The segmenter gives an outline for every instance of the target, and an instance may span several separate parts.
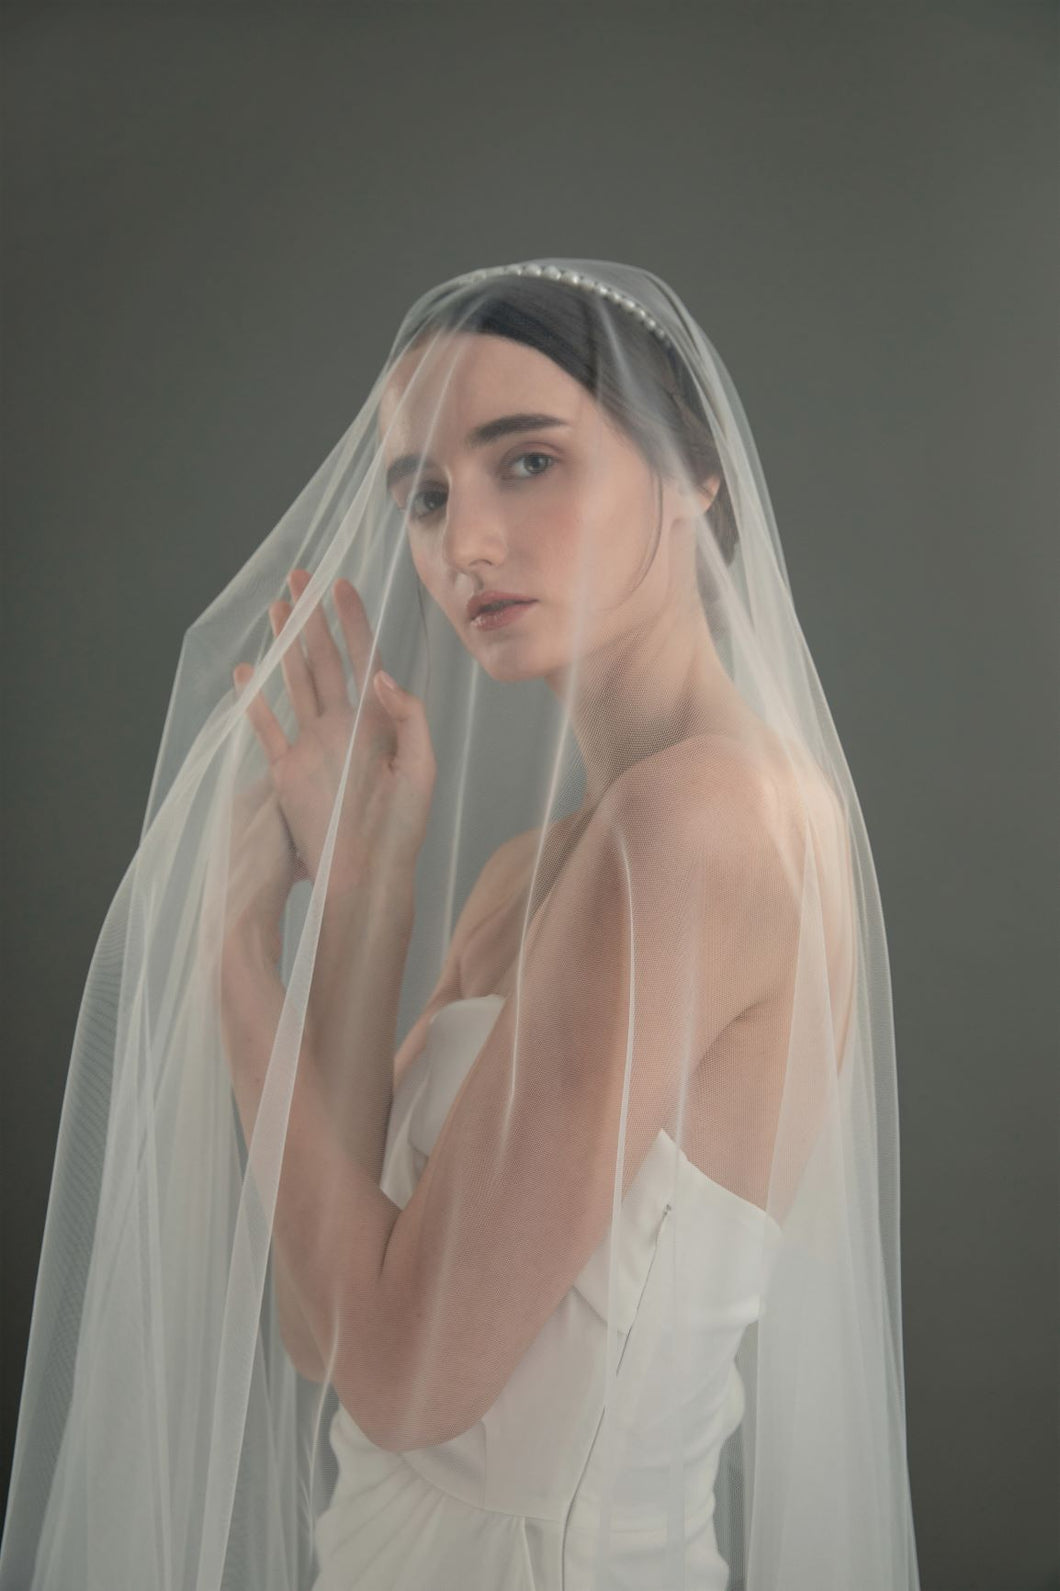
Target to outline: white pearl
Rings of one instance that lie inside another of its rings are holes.
[[[529,263],[514,263],[509,265],[480,268],[456,278],[460,282],[476,282],[496,276],[507,275],[524,276],[562,281],[586,289],[634,314],[640,322],[651,330],[661,342],[670,343],[672,339],[663,327],[632,297],[577,271],[562,269],[552,265],[545,266]]]

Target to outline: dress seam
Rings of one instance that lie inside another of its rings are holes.
[[[566,1573],[566,1543],[571,1514],[599,1435],[605,1410],[602,1406],[595,1429],[588,1447],[582,1467],[563,1516],[559,1553],[559,1591],[565,1591]],[[672,1208],[672,1203],[668,1200],[663,1208],[656,1230],[652,1251],[631,1323],[626,1333],[615,1368],[615,1378],[616,1382],[632,1333],[635,1328],[649,1280],[656,1261],[661,1233],[667,1217]]]

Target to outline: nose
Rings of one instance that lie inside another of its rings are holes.
[[[494,566],[503,563],[507,549],[507,538],[496,511],[466,489],[461,491],[451,487],[445,503],[445,519],[442,541],[443,557],[450,566],[458,570],[471,569],[480,561]]]

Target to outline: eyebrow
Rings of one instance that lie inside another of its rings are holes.
[[[569,421],[544,413],[522,412],[500,416],[474,427],[467,435],[464,446],[469,450],[487,445],[498,437],[518,432],[570,425]],[[386,488],[390,493],[399,481],[423,467],[432,468],[438,467],[429,457],[415,454],[405,454],[396,459],[386,471]]]

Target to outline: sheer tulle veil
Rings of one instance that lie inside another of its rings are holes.
[[[284,516],[184,635],[140,839],[98,935],[72,1044],[31,1327],[0,1569],[1,1591],[329,1591],[340,1584],[413,1590],[732,1587],[732,1591],[912,1591],[919,1586],[906,1465],[899,1253],[899,1147],[890,974],[879,890],[858,796],[794,606],[775,518],[748,421],[722,359],[674,291],[652,272],[603,260],[543,259],[465,272],[426,291],[408,310],[363,405]]]

